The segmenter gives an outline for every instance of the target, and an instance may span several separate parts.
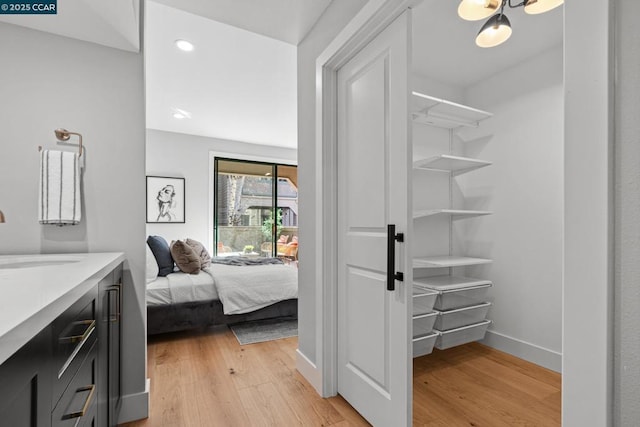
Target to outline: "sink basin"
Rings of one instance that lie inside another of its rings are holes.
[[[0,257],[0,269],[16,269],[40,267],[64,265],[81,261],[84,257],[76,255],[35,255],[31,256],[18,256]]]

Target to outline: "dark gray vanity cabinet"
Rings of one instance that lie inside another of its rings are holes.
[[[122,279],[122,263],[86,292],[59,316],[0,366],[0,427],[109,427],[116,426],[121,395],[120,391]]]
[[[51,381],[50,377],[51,345],[51,328],[46,328],[0,366],[0,425],[15,427],[51,427]]]
[[[52,427],[60,427],[90,426],[96,425],[97,403],[97,389],[100,383],[98,375],[98,351],[97,347],[98,337],[97,323],[99,312],[98,287],[94,286],[91,290],[80,298],[51,324],[53,339],[52,343],[53,351],[51,366],[51,375],[53,387],[51,403],[52,411]]]

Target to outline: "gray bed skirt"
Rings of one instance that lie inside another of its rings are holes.
[[[282,317],[297,318],[297,299],[282,301],[250,313],[230,315],[224,315],[222,304],[219,300],[214,300],[157,306],[147,306],[147,334],[152,335],[169,332],[173,332],[198,328],[203,328],[218,325],[230,324],[248,321]]]

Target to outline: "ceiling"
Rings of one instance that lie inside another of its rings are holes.
[[[139,13],[140,9],[139,0],[111,0],[105,1],[83,0],[57,0],[57,14],[45,15],[0,15],[0,22],[4,22],[95,43],[128,51],[138,52],[140,47],[139,26]]]
[[[526,15],[521,7],[514,9],[505,8],[505,15],[509,18],[513,31],[511,38],[501,45],[490,49],[479,48],[475,44],[475,38],[484,21],[465,21],[457,16],[458,0],[425,0],[414,10],[413,31],[414,61],[413,65],[416,73],[451,85],[464,88],[474,84],[497,72],[514,66],[561,43],[563,39],[563,6],[539,15]],[[531,76],[522,76],[524,80]]]
[[[149,1],[146,5],[145,38],[146,96],[147,128],[266,145],[297,148],[297,46],[157,3]],[[196,47],[191,53],[178,50],[174,42],[179,39],[190,40]],[[179,120],[173,117],[174,108],[191,112],[191,118]]]
[[[204,17],[295,45],[299,44],[328,6],[331,0],[225,0],[152,0],[154,1]]]
[[[145,42],[147,94],[147,128],[269,145],[295,148],[297,144],[297,46],[332,1],[323,0],[146,0]],[[513,28],[512,38],[500,46],[488,49],[477,48],[473,40],[484,21],[468,22],[457,17],[458,0],[425,0],[413,10],[414,73],[462,89],[562,43],[563,31],[563,11],[561,7],[541,15],[526,15],[522,8],[505,10]],[[130,51],[139,51],[139,0],[58,0],[58,15],[0,15],[2,21]],[[185,37],[195,43],[196,49],[189,53],[176,50],[174,40]],[[171,116],[174,107],[191,112],[191,119],[177,120]]]

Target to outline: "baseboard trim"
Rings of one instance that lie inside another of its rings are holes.
[[[121,401],[121,407],[118,419],[118,424],[121,424],[138,420],[148,418],[149,414],[150,394],[150,379],[148,377],[145,383],[145,391],[143,392],[122,396]]]
[[[562,354],[509,336],[493,331],[487,331],[484,339],[481,343],[496,349],[510,354],[556,372],[561,373],[562,369]]]
[[[322,377],[321,373],[313,362],[312,362],[298,349],[296,349],[296,368],[301,374],[314,388],[319,395],[322,396]]]

